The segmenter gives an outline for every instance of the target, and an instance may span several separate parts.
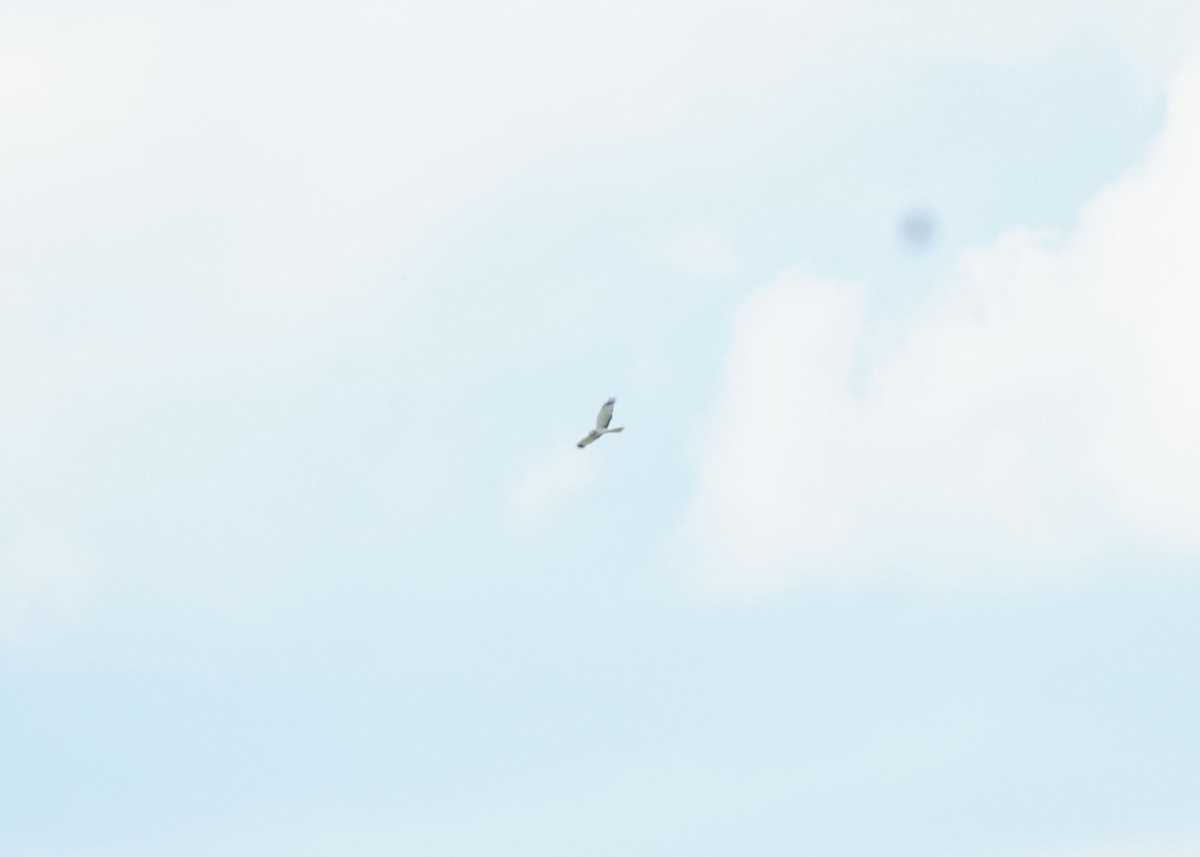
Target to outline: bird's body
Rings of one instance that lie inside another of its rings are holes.
[[[618,433],[623,431],[623,426],[610,428],[615,402],[615,398],[609,398],[602,407],[596,419],[596,427],[577,443],[577,447],[581,449],[597,440],[606,433]]]

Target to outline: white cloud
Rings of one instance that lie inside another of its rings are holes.
[[[6,366],[41,367],[56,380],[49,390],[67,402],[97,384],[117,384],[143,392],[274,376],[319,357],[404,300],[401,272],[419,268],[432,242],[479,194],[565,147],[663,139],[665,130],[795,102],[799,91],[824,92],[830,64],[850,78],[894,73],[895,62],[959,58],[1021,61],[1091,34],[1133,56],[1144,41],[1161,51],[1164,32],[1189,32],[1191,4],[1168,0],[1137,7],[1138,28],[1128,26],[1126,13],[1081,3],[982,3],[965,14],[955,5],[929,0],[900,11],[865,0],[834,12],[827,4],[710,4],[658,3],[473,5],[391,4],[363,2],[145,5],[133,2],[61,10],[38,3],[8,3],[0,13],[0,225],[8,239],[0,271],[4,300],[19,309],[0,318]],[[737,263],[715,235],[695,234],[677,249],[686,268],[716,277]],[[0,383],[21,384],[6,368]]]
[[[328,353],[378,331],[421,283],[420,273],[457,221],[482,195],[561,152],[670,140],[700,123],[795,110],[804,93],[825,94],[832,67],[843,81],[893,75],[897,64],[955,58],[1017,63],[1089,36],[1128,55],[1170,64],[1176,51],[1162,49],[1163,33],[1188,33],[1196,17],[1192,3],[1164,0],[1137,6],[1135,28],[1130,13],[1076,0],[1051,7],[1037,0],[958,4],[929,0],[903,8],[864,0],[840,8],[821,3],[702,4],[667,2],[466,4],[351,2],[147,3],[119,2],[92,5],[13,2],[0,7],[0,229],[6,238],[0,271],[0,500],[20,507],[34,490],[51,506],[64,501],[65,460],[85,455],[95,425],[206,391],[306,379]],[[699,255],[701,269],[727,271],[730,261],[709,248]],[[394,371],[417,373],[418,356]]]
[[[546,525],[555,511],[571,496],[590,486],[595,481],[594,457],[579,450],[572,444],[543,455],[529,466],[522,477],[512,487],[510,493],[511,509],[517,521],[524,527],[538,529]]]
[[[690,526],[722,586],[751,591],[793,578],[887,569],[928,576],[1078,568],[1096,554],[1123,542],[1200,553],[1200,240],[1200,62],[1183,71],[1170,88],[1168,121],[1145,164],[1095,197],[1065,240],[1014,230],[986,248],[966,254],[952,287],[895,327],[867,323],[858,289],[790,272],[747,302],[738,313],[716,418],[700,464],[699,491]]]
[[[742,265],[730,243],[710,228],[699,226],[681,232],[669,245],[668,254],[673,265],[683,272],[695,277],[709,279],[722,279],[738,273]]]

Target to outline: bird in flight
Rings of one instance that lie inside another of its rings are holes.
[[[616,399],[611,397],[603,405],[597,416],[596,427],[577,443],[577,447],[581,449],[599,439],[604,433],[615,433],[623,431],[624,426],[609,428]]]

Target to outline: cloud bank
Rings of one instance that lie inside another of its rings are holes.
[[[231,390],[305,386],[339,349],[370,339],[400,316],[460,223],[498,187],[519,182],[548,160],[686,139],[697,127],[772,115],[826,95],[831,74],[850,87],[893,76],[899,66],[954,60],[1021,64],[1089,39],[1119,53],[1152,78],[1179,53],[1162,35],[1194,32],[1198,13],[1188,0],[1160,0],[1128,10],[1072,1],[1050,7],[1036,0],[974,3],[969,12],[941,0],[925,0],[901,9],[867,0],[836,8],[814,3],[693,4],[678,2],[562,5],[531,0],[514,5],[354,2],[146,3],[130,0],[89,7],[14,1],[0,8],[0,229],[7,240],[0,258],[0,506],[13,509],[11,531],[0,532],[0,557],[19,554],[17,530],[59,528],[93,555],[102,577],[110,559],[74,521],[88,518],[103,533],[103,516],[81,508],[77,486],[96,482],[95,440],[188,402],[201,412],[206,399]],[[681,265],[708,275],[728,274],[737,260],[702,240],[682,248]],[[464,337],[451,350],[489,359]],[[416,355],[393,371],[420,374]]]
[[[788,581],[860,573],[893,573],[944,578],[993,572],[1010,575],[1085,568],[1107,549],[1136,546],[1183,553],[1200,552],[1200,134],[1200,61],[1181,70],[1169,89],[1169,116],[1145,163],[1097,195],[1082,211],[1076,228],[1064,238],[1016,230],[963,257],[954,281],[908,318],[892,322],[868,320],[861,288],[787,271],[738,311],[711,433],[703,445],[697,496],[688,527],[718,586],[750,592]]]

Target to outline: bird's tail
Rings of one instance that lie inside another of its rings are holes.
[[[606,431],[610,433],[618,433],[623,431],[625,427],[621,426],[607,429]]]

